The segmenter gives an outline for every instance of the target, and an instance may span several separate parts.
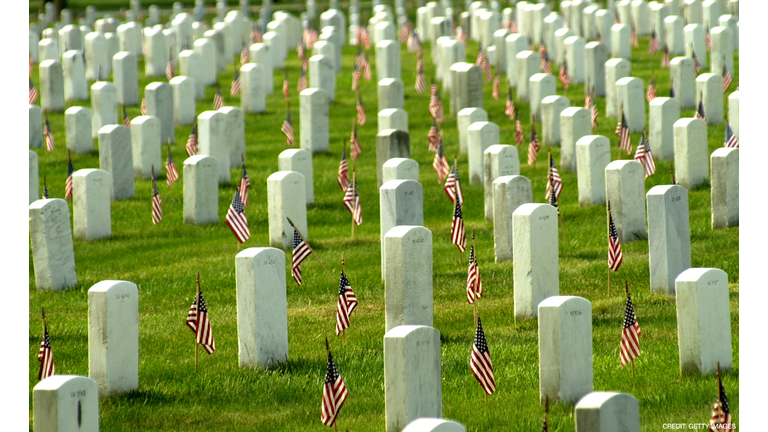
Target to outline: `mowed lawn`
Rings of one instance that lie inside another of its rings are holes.
[[[313,155],[315,203],[307,208],[310,245],[335,277],[332,283],[313,257],[302,265],[304,284],[298,287],[290,277],[290,252],[286,253],[289,341],[289,363],[270,370],[242,369],[238,367],[235,254],[249,247],[269,247],[266,178],[278,169],[278,156],[287,146],[280,128],[287,112],[281,91],[284,71],[274,70],[274,93],[267,98],[267,112],[246,115],[247,167],[251,182],[251,201],[245,210],[253,237],[241,246],[223,221],[240,177],[240,169],[232,168],[232,183],[219,187],[219,224],[194,227],[183,223],[183,178],[169,189],[162,174],[158,182],[165,220],[154,226],[151,221],[151,181],[136,179],[136,198],[112,202],[112,237],[101,241],[74,241],[78,286],[65,291],[37,293],[31,246],[29,252],[29,375],[30,431],[33,412],[32,389],[37,383],[37,354],[42,334],[41,307],[45,307],[57,374],[88,375],[88,289],[101,280],[126,280],[138,284],[140,294],[139,391],[100,401],[100,422],[102,431],[200,431],[205,430],[326,431],[320,420],[321,395],[326,366],[325,337],[329,339],[334,358],[350,394],[338,418],[339,431],[383,430],[385,423],[383,346],[385,297],[380,267],[379,198],[377,192],[375,142],[377,123],[375,48],[368,49],[374,80],[360,82],[368,119],[358,131],[363,151],[356,163],[364,223],[351,235],[351,220],[336,179],[342,145],[347,144],[356,116],[356,94],[350,90],[356,46],[343,47],[343,72],[337,76],[336,101],[330,105],[330,152]],[[453,208],[434,172],[426,135],[433,121],[428,112],[429,92],[415,93],[416,57],[401,44],[402,73],[411,140],[411,157],[419,162],[424,199],[424,223],[433,233],[434,325],[441,333],[443,417],[460,421],[470,431],[501,430],[540,430],[545,411],[539,400],[537,320],[514,321],[513,262],[494,263],[492,223],[484,220],[482,185],[469,185],[466,154],[460,154],[455,116],[450,114],[449,93],[441,92],[447,117],[441,128],[449,161],[457,153],[465,198],[464,217],[468,234],[474,231],[485,294],[478,304],[493,362],[498,391],[486,400],[468,365],[474,333],[473,308],[466,300],[467,253],[461,258],[449,238]],[[605,206],[579,207],[576,174],[560,170],[564,186],[560,201],[568,246],[560,232],[560,294],[581,296],[592,302],[594,390],[627,392],[639,399],[642,431],[660,431],[664,423],[707,423],[717,391],[716,377],[679,374],[675,297],[650,292],[647,239],[623,244],[624,262],[619,272],[610,275],[614,287],[608,296],[606,216]],[[734,421],[739,423],[739,228],[711,230],[710,189],[708,184],[689,192],[692,267],[719,267],[729,275],[733,369],[723,375]],[[211,356],[201,350],[198,373],[194,372],[194,341],[185,319],[194,295],[197,271],[201,276],[217,348]],[[45,173],[51,198],[63,198],[67,163],[63,112],[49,115],[57,148],[51,153],[38,148],[41,181]],[[628,281],[642,333],[635,374],[619,364],[619,346],[625,301],[623,286]],[[532,180],[534,201],[544,203],[548,150],[559,166],[560,149],[543,147],[533,168],[526,164],[529,110],[527,103],[517,102],[527,141],[518,148],[522,174]],[[347,274],[359,301],[344,346],[334,332],[341,254],[345,253]],[[632,52],[632,74],[648,83],[654,72],[659,96],[669,95],[669,70],[660,67],[662,53],[647,55],[648,36]],[[501,129],[501,142],[514,144],[514,125],[504,113],[507,85],[502,83],[500,100],[492,99],[490,82],[484,86],[484,108]],[[295,89],[301,63],[292,49],[285,64],[290,76],[290,108],[298,143],[300,127],[299,96]],[[553,431],[574,431],[573,404],[553,404],[550,418]],[[613,159],[617,159],[616,119],[604,117],[606,99],[598,97],[599,126],[593,133],[610,137]],[[172,152],[180,172],[187,156],[184,147],[192,126],[179,126]],[[670,161],[656,160],[657,172],[646,180],[646,189],[670,183]],[[240,97],[228,95],[235,67],[231,61],[219,77],[226,105],[240,106]],[[75,169],[99,168],[98,152],[71,156]],[[725,124],[708,127],[709,153],[723,145]],[[572,106],[584,106],[584,85],[573,85],[566,91]],[[209,87],[195,107],[198,113],[211,109],[215,88]],[[427,79],[435,72],[429,44],[423,46]],[[139,62],[140,88],[166,77],[145,77],[142,58]],[[469,42],[466,61],[473,62],[479,45]],[[139,115],[139,106],[126,107],[130,117]],[[731,92],[739,85],[736,66]],[[31,79],[40,88],[37,66]],[[632,133],[633,151],[641,137]],[[682,117],[694,116],[691,109],[680,112]],[[566,94],[558,82],[558,94]]]

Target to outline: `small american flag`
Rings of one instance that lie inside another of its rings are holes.
[[[313,49],[315,43],[318,41],[319,37],[318,32],[309,25],[304,31],[304,36],[303,34],[305,44],[307,49]]]
[[[234,76],[233,81],[231,85],[231,89],[230,94],[234,96],[235,95],[239,94],[241,91],[241,81],[240,76],[238,70],[234,70]]]
[[[236,189],[234,197],[230,207],[225,218],[227,224],[240,243],[244,242],[250,238],[250,233],[247,220],[244,212],[244,208],[239,189]]]
[[[363,76],[365,80],[370,81],[372,78],[372,73],[370,63],[369,64],[367,53],[365,55],[365,61],[363,69]]]
[[[696,55],[695,51],[692,51],[693,59],[694,60],[695,74],[697,75],[700,73],[701,69],[701,65]]]
[[[723,93],[726,93],[730,86],[732,82],[732,76],[727,67],[727,64],[723,63]]]
[[[349,185],[350,181],[348,173],[348,166],[346,156],[346,149],[344,145],[341,158],[339,165],[337,180],[340,187],[343,191],[346,191]]]
[[[216,93],[213,100],[213,110],[217,110],[223,107],[224,106],[224,102],[218,82],[216,82]]]
[[[451,242],[456,245],[461,252],[466,251],[466,239],[462,214],[462,205],[460,200],[456,200],[454,210],[451,231]]]
[[[475,254],[474,245],[470,246],[469,264],[467,282],[467,298],[469,304],[473,304],[477,298],[482,297],[483,291],[481,279],[479,273],[479,268]]]
[[[55,370],[53,356],[47,325],[44,320],[44,335],[40,347],[37,360],[40,362],[40,367],[37,379],[42,380],[51,376],[55,375]]]
[[[556,194],[550,194],[549,199],[549,204],[553,206],[557,211],[558,215],[560,214],[558,205],[557,198]],[[552,185],[548,186],[551,187],[551,186]],[[551,178],[550,181],[551,183]]]
[[[519,113],[516,112],[515,115],[516,119],[515,120],[515,142],[516,146],[519,146],[524,140],[524,134],[521,123],[519,119]]]
[[[362,150],[356,131],[356,126],[357,125],[353,124],[353,130],[351,134],[350,142],[351,146],[351,153],[352,159],[356,161],[358,157],[362,152]]]
[[[623,149],[628,153],[626,154],[631,154],[632,149],[631,148],[630,133],[628,124],[625,116],[623,110],[622,111],[621,120],[617,126],[616,132],[620,139],[619,144],[619,148]]]
[[[243,162],[241,178],[239,185],[239,190],[243,206],[247,206],[249,201],[248,194],[248,190],[251,184],[249,177],[247,173],[245,164]]]
[[[484,71],[485,77],[485,82],[491,82],[492,78],[492,73],[490,64],[488,60],[486,51],[481,45],[480,47],[477,56],[476,60],[476,64]]]
[[[54,141],[49,121],[46,114],[45,119],[44,135],[46,146],[46,151],[50,152],[54,151],[55,147],[54,145]]]
[[[670,66],[670,61],[669,48],[665,46],[664,53],[661,66],[665,68],[669,68]]]
[[[71,198],[73,194],[73,177],[74,169],[71,158],[68,151],[68,172],[67,177],[65,183],[65,201]]]
[[[256,43],[261,43],[262,41],[262,34],[259,28],[255,28],[251,33],[251,44]]]
[[[624,317],[620,349],[620,362],[622,366],[627,365],[640,355],[639,340],[641,333],[634,311],[633,305],[631,299],[631,295],[627,291],[627,300]]]
[[[293,246],[292,263],[292,276],[293,278],[299,286],[302,284],[301,263],[310,255],[311,251],[308,245],[299,234],[294,226]]]
[[[356,307],[358,303],[355,295],[352,290],[351,285],[344,271],[341,272],[337,308],[337,316],[336,335],[338,336],[342,331],[350,326],[349,318]]]
[[[438,137],[437,147],[433,163],[433,168],[437,174],[438,178],[438,182],[440,185],[449,173],[451,168],[446,158],[441,137]]]
[[[29,105],[33,104],[37,101],[39,94],[30,77],[29,82]]]
[[[329,351],[328,356],[327,369],[323,389],[322,401],[321,418],[322,423],[329,427],[334,426],[337,416],[339,412],[346,400],[348,395],[346,385],[341,377]]]
[[[547,181],[547,185],[545,193],[545,199],[550,200],[550,194],[553,187],[555,192],[556,198],[559,199],[562,191],[562,181],[558,171],[555,165],[554,159],[550,153],[549,158],[549,171]]]
[[[638,48],[639,47],[637,35],[635,30],[633,26],[631,32],[630,36],[630,40],[631,44],[634,48]]]
[[[703,95],[702,95],[696,112],[694,116],[694,118],[700,119],[702,120],[706,120],[705,113],[703,105]]]
[[[358,44],[362,44],[366,50],[370,49],[371,44],[370,42],[370,38],[366,28],[363,26],[358,26],[357,29],[357,38]]]
[[[739,148],[739,143],[729,123],[727,121],[726,126],[725,137],[724,148]]]
[[[455,162],[452,167],[449,175],[444,186],[444,190],[448,196],[451,202],[455,204],[457,195],[458,196],[459,202],[463,203],[463,193],[461,188],[459,172]]]
[[[140,107],[140,112],[142,116],[146,116],[148,111],[147,105],[146,98],[142,98],[142,101]]]
[[[609,204],[609,229],[608,262],[609,270],[618,271],[623,261],[623,254],[621,248],[620,242],[616,228],[612,218]]]
[[[499,99],[500,87],[500,78],[497,71],[493,81],[492,96],[493,98],[497,100]]]
[[[123,125],[130,128],[130,119],[128,116],[124,104],[122,107]]]
[[[655,30],[652,33],[651,38],[649,44],[648,53],[651,55],[655,55],[658,50],[660,49],[661,45],[661,41],[657,34]]]
[[[409,34],[410,34],[413,29],[413,25],[410,21],[406,21],[405,25],[400,28],[398,35],[398,39],[400,43],[407,43]]]
[[[438,128],[436,120],[433,120],[433,123],[428,133],[429,149],[431,151],[437,151],[438,147],[438,142],[440,138],[440,134]]]
[[[547,74],[552,74],[550,60],[546,47],[543,44],[539,50],[541,57],[541,72]]]
[[[289,90],[289,84],[288,69],[286,69],[285,72],[285,77],[283,83],[282,92],[286,103],[290,103]]]
[[[345,194],[343,198],[343,203],[351,214],[356,225],[361,225],[362,223],[361,207],[360,203],[358,186],[357,185],[356,179],[353,178],[353,180],[348,186]]]
[[[33,59],[31,55],[29,55],[29,73],[31,76],[34,67],[34,63]]]
[[[508,28],[511,33],[518,33],[518,27],[516,23],[513,19],[510,19],[509,23],[508,24]]]
[[[414,29],[411,33],[408,39],[407,44],[407,48],[409,52],[414,52],[418,51],[421,47],[421,45],[418,34],[418,31]]]
[[[357,91],[359,87],[359,82],[361,75],[361,73],[357,65],[355,64],[353,68],[352,87],[352,91]]]
[[[152,165],[151,179],[152,177],[152,223],[155,224],[159,223],[163,219],[162,208],[162,202],[157,185],[154,173],[154,168]]]
[[[425,75],[424,68],[423,58],[419,58],[417,61],[417,75],[415,87],[417,93],[423,93],[426,89],[426,79]]]
[[[645,177],[646,178],[655,173],[655,164],[651,150],[650,146],[646,138],[645,133],[643,133],[640,143],[638,147],[634,156],[634,160],[638,161],[643,165]]]
[[[357,52],[354,65],[358,67],[359,69],[363,69],[365,64],[365,56],[363,52],[361,45],[357,45]]]
[[[308,86],[308,82],[306,74],[306,69],[307,68],[303,67],[301,69],[300,76],[298,81],[297,88],[298,93],[300,93],[304,91]]]
[[[570,84],[570,79],[567,67],[567,63],[564,62],[564,63],[561,67],[559,75],[559,79],[562,85],[565,89],[569,88]]]
[[[304,63],[306,59],[305,57],[306,55],[306,48],[303,41],[304,40],[300,40],[297,46],[297,57]]]
[[[170,189],[173,183],[179,179],[179,173],[176,167],[171,153],[171,148],[169,144],[168,149],[168,154],[167,159],[165,165],[167,174],[167,184]]]
[[[598,122],[599,112],[596,105],[594,96],[591,96],[587,108],[590,109],[591,117],[591,121],[592,129],[594,129],[598,127]]]
[[[281,131],[286,135],[287,141],[287,147],[294,147],[295,143],[294,130],[292,125],[290,108],[289,108],[286,118],[283,123],[281,127]]]
[[[655,79],[652,77],[647,90],[646,95],[646,99],[649,103],[650,102],[657,97]]]
[[[361,126],[365,125],[366,119],[366,115],[365,108],[363,104],[360,92],[358,92],[357,105],[356,104],[357,118],[357,123]]]
[[[512,95],[512,91],[511,87],[509,87],[508,92],[508,97],[507,99],[504,113],[509,116],[510,120],[514,120],[515,114],[515,108]]]
[[[198,286],[198,294],[195,298],[189,310],[186,320],[186,325],[196,334],[196,343],[201,344],[210,355],[215,351],[215,342],[213,336],[206,303],[202,292]],[[198,303],[198,296],[199,298],[199,306]]]
[[[169,81],[173,79],[174,77],[174,69],[172,55],[169,55],[169,60],[167,64],[166,71],[166,76]]]
[[[531,131],[529,144],[528,151],[528,165],[533,165],[537,158],[537,154],[540,149],[540,145],[538,137],[536,133],[534,124],[531,121]]]
[[[443,107],[442,103],[437,86],[434,82],[434,78],[432,78],[432,83],[431,88],[432,94],[428,108],[431,116],[438,124],[444,121]]]
[[[712,48],[712,44],[711,35],[708,27],[705,33],[705,37],[706,49],[707,51],[711,51]]]
[[[486,394],[493,394],[496,390],[494,375],[490,354],[480,318],[478,316],[478,322],[476,334],[472,348],[470,363],[470,369],[482,387]]]
[[[248,45],[244,44],[241,51],[240,60],[241,65],[243,65],[249,62],[249,49]]]
[[[712,432],[721,432],[725,430],[732,430],[736,427],[732,422],[732,418],[730,412],[729,404],[722,381],[719,378],[719,393],[718,400],[715,402],[710,420],[709,430]]]
[[[189,156],[193,156],[198,154],[198,143],[196,129],[196,124],[194,124],[186,145],[186,149]]]
[[[456,40],[460,42],[466,46],[468,41],[468,35],[466,31],[460,26],[456,28]]]

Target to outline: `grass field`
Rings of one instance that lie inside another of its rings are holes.
[[[32,387],[37,384],[37,354],[42,334],[40,307],[45,307],[58,374],[88,375],[87,290],[98,281],[114,279],[136,282],[140,292],[140,340],[139,391],[99,402],[102,431],[200,431],[205,430],[328,431],[319,420],[326,357],[323,338],[328,337],[338,367],[350,393],[338,419],[339,430],[382,430],[385,418],[383,366],[384,288],[380,275],[379,212],[375,168],[376,105],[375,54],[369,50],[375,80],[360,82],[369,121],[358,130],[363,152],[357,162],[364,222],[350,238],[351,220],[335,178],[343,142],[348,142],[355,115],[355,95],[350,89],[355,46],[344,46],[343,71],[337,78],[336,100],[331,106],[329,153],[314,155],[315,204],[308,207],[309,242],[334,276],[339,274],[342,253],[346,253],[347,273],[359,301],[344,346],[334,333],[338,282],[331,283],[313,258],[303,264],[304,285],[296,287],[287,265],[289,363],[268,371],[238,368],[235,255],[246,247],[268,247],[266,178],[277,169],[277,155],[287,147],[280,127],[287,111],[281,92],[283,70],[274,71],[275,92],[267,98],[267,113],[246,115],[247,164],[253,192],[246,213],[253,237],[240,246],[223,221],[241,172],[232,168],[233,183],[219,188],[219,224],[193,227],[183,223],[183,178],[170,189],[159,180],[165,219],[156,226],[151,223],[150,180],[136,180],[136,198],[112,203],[112,237],[106,240],[74,243],[79,285],[63,292],[38,293],[35,285],[32,252],[29,248],[29,417],[32,421]],[[424,225],[433,232],[434,325],[441,333],[443,417],[460,421],[470,431],[499,430],[540,430],[544,410],[539,401],[537,321],[513,321],[513,262],[493,263],[493,226],[483,218],[483,188],[468,183],[467,155],[458,154],[465,198],[464,217],[468,233],[474,229],[485,293],[478,306],[492,357],[498,390],[487,402],[468,365],[474,332],[472,307],[466,303],[466,254],[462,263],[449,237],[453,207],[436,180],[426,134],[432,122],[427,109],[430,94],[414,92],[416,56],[402,47],[402,69],[411,140],[411,157],[419,162],[424,198]],[[647,240],[623,244],[624,264],[612,277],[614,288],[610,297],[606,293],[606,226],[604,206],[579,207],[575,174],[561,171],[564,186],[560,202],[569,246],[560,238],[560,295],[579,295],[592,302],[594,390],[627,392],[639,399],[642,431],[660,431],[664,423],[706,423],[709,418],[717,389],[715,377],[680,376],[677,346],[675,297],[650,293]],[[717,267],[728,273],[734,369],[723,376],[735,423],[739,422],[739,228],[711,230],[709,185],[689,192],[692,267]],[[195,292],[195,274],[200,271],[218,350],[212,355],[202,354],[198,373],[194,373],[193,335],[183,323]],[[49,115],[56,143],[54,153],[38,149],[41,176],[46,173],[51,197],[63,198],[67,166],[63,113]],[[625,298],[620,288],[628,280],[642,333],[635,375],[619,365],[619,343]],[[632,53],[632,74],[647,83],[655,70],[659,96],[669,95],[669,71],[660,67],[662,53],[649,57],[647,35]],[[484,105],[490,120],[500,125],[502,143],[514,143],[514,126],[504,114],[506,85],[502,85],[502,99],[493,100],[490,83],[484,87]],[[532,181],[535,202],[544,202],[547,148],[543,148],[534,168],[525,165],[527,142],[520,147],[521,173]],[[301,61],[291,49],[287,62],[294,129],[299,132],[299,106],[296,85]],[[573,404],[554,404],[551,409],[552,431],[574,431]],[[448,156],[459,151],[455,117],[449,114],[448,93],[443,93],[447,119],[441,127]],[[605,118],[605,98],[596,98],[601,115],[596,133],[610,137],[614,160],[617,156],[616,119]],[[180,171],[186,155],[184,148],[191,126],[177,127],[173,156]],[[646,189],[670,182],[670,161],[656,161],[657,173],[646,180]],[[98,152],[72,156],[75,169],[99,168]],[[725,125],[708,126],[709,153],[722,146]],[[572,106],[584,106],[584,85],[573,85],[566,91]],[[530,132],[528,103],[516,103],[526,136]],[[211,109],[215,88],[206,88],[206,99],[197,102],[197,113]],[[227,91],[234,71],[232,62],[218,79]],[[427,77],[435,73],[429,44],[424,46]],[[145,78],[143,60],[139,60],[140,88],[165,77]],[[473,63],[478,44],[469,42],[466,59]],[[239,97],[226,93],[225,104],[239,106]],[[138,106],[127,108],[130,116],[140,115]],[[550,149],[559,165],[559,147]],[[681,117],[693,117],[693,110],[682,110]],[[738,65],[731,90],[738,86]],[[633,150],[641,134],[632,134]],[[31,77],[39,87],[37,67]]]

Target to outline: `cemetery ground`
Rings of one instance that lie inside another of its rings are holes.
[[[375,145],[377,104],[374,48],[368,51],[375,79],[360,82],[368,120],[358,131],[363,152],[356,164],[364,223],[351,235],[351,216],[344,206],[336,176],[343,143],[347,145],[354,120],[356,95],[350,90],[356,46],[343,46],[343,70],[337,77],[336,101],[330,105],[330,152],[313,155],[315,204],[307,207],[309,243],[335,278],[331,281],[313,257],[302,264],[304,284],[298,287],[290,277],[290,250],[286,255],[289,345],[289,362],[268,370],[238,368],[235,255],[246,248],[269,246],[266,177],[278,170],[277,157],[286,147],[280,128],[287,111],[280,89],[284,76],[281,70],[274,71],[274,93],[267,96],[267,112],[246,115],[246,163],[251,182],[251,200],[245,211],[252,237],[241,246],[223,221],[240,177],[240,169],[232,168],[232,183],[219,187],[219,223],[199,227],[183,223],[183,178],[169,189],[162,176],[158,182],[165,219],[155,226],[151,221],[151,180],[136,179],[136,198],[112,202],[112,238],[95,241],[73,240],[79,285],[66,291],[37,293],[31,247],[29,251],[29,420],[32,429],[32,389],[37,383],[37,354],[42,334],[40,307],[45,308],[57,374],[88,375],[88,289],[101,280],[126,280],[138,284],[140,294],[139,391],[99,401],[102,431],[239,430],[329,430],[319,420],[326,361],[325,337],[350,394],[338,417],[339,430],[382,430],[385,421],[383,346],[385,304],[380,269],[379,196],[376,184]],[[493,263],[493,224],[483,219],[483,185],[469,186],[466,154],[460,154],[455,116],[449,114],[448,93],[442,92],[447,117],[441,128],[449,161],[457,154],[465,200],[463,212],[469,241],[474,230],[485,295],[477,302],[493,361],[498,391],[486,400],[468,365],[474,333],[473,307],[466,302],[467,251],[462,258],[449,239],[453,206],[436,179],[426,135],[432,122],[428,112],[429,92],[415,93],[416,56],[401,45],[405,108],[409,116],[411,157],[418,161],[424,193],[424,224],[433,235],[434,326],[441,334],[443,418],[458,420],[470,430],[540,430],[545,413],[539,399],[537,320],[514,321],[512,262]],[[714,376],[679,375],[675,297],[650,292],[647,239],[622,244],[624,263],[611,277],[613,287],[608,297],[606,213],[604,205],[579,207],[576,174],[560,170],[564,186],[560,201],[568,245],[560,232],[560,295],[582,296],[592,303],[594,390],[626,392],[639,399],[642,431],[660,431],[664,423],[707,423],[718,386]],[[692,267],[716,267],[728,273],[734,369],[722,375],[735,424],[739,421],[739,228],[713,230],[710,226],[710,190],[709,183],[689,192]],[[41,175],[46,174],[50,196],[63,199],[67,165],[63,112],[49,115],[57,149],[52,154],[37,148]],[[199,270],[217,348],[211,356],[200,349],[199,369],[195,372],[194,338],[184,321],[195,294],[195,276]],[[642,334],[634,379],[631,368],[619,365],[619,347],[625,302],[624,281],[629,285]],[[659,96],[669,95],[669,70],[660,67],[662,53],[649,57],[647,35],[632,52],[632,73],[647,85],[654,70]],[[346,272],[360,304],[352,315],[345,346],[334,333],[342,252],[346,255]],[[530,130],[528,103],[518,102],[527,142],[520,146],[521,173],[532,181],[534,202],[544,203],[548,148],[543,146],[534,168],[524,164]],[[514,143],[514,125],[504,114],[506,83],[498,101],[491,97],[491,83],[485,83],[484,104],[489,120],[501,126],[501,143]],[[299,134],[299,97],[295,89],[301,62],[292,49],[287,60],[294,131]],[[552,404],[550,420],[553,431],[574,431],[573,404]],[[617,158],[616,118],[605,118],[605,98],[598,97],[599,127],[592,133],[610,137],[613,161]],[[186,156],[184,145],[192,127],[176,127],[172,153],[180,173]],[[240,97],[228,95],[234,70],[232,62],[218,75],[226,106],[240,106]],[[670,161],[656,160],[657,172],[645,181],[646,192],[655,185],[670,184]],[[98,151],[71,155],[75,169],[99,167]],[[709,153],[723,145],[724,125],[707,126]],[[584,106],[584,85],[572,85],[566,92],[572,106]],[[206,98],[197,102],[196,113],[211,109],[215,87],[206,87]],[[423,45],[427,77],[434,73],[429,44]],[[146,78],[139,58],[139,89],[162,78]],[[478,43],[469,41],[466,60],[473,63]],[[126,108],[131,119],[140,114],[138,105]],[[559,167],[560,147],[550,148]],[[733,89],[738,85],[739,68],[735,66]],[[681,111],[681,118],[694,116],[691,109]],[[633,151],[641,134],[632,133]],[[39,89],[37,66],[31,77]]]

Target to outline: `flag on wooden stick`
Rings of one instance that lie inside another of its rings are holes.
[[[123,125],[130,128],[130,119],[128,116],[124,105],[123,104],[122,109]]]
[[[420,94],[426,90],[426,80],[423,61],[423,58],[420,57],[417,61],[417,76],[416,80],[415,87],[416,92]]]
[[[51,345],[50,338],[45,319],[45,315],[43,310],[43,317],[44,333],[37,358],[40,363],[40,366],[38,375],[38,379],[42,380],[51,376],[55,375],[55,370]]]
[[[234,74],[233,82],[232,82],[230,94],[232,95],[236,95],[240,93],[241,91],[241,81],[240,77],[239,72],[236,68]]]
[[[535,130],[535,127],[532,120],[531,125],[531,131],[528,152],[528,165],[533,165],[537,158],[537,154],[540,149],[540,145],[538,137]]]
[[[645,177],[646,178],[655,173],[655,164],[650,146],[646,138],[645,130],[644,130],[639,144],[633,159],[637,161],[643,165]]]
[[[727,67],[727,63],[723,63],[723,93],[726,93],[730,86],[732,82],[732,76]]]
[[[37,101],[39,94],[30,77],[29,82],[29,105],[33,104]]]
[[[569,88],[570,84],[570,78],[566,62],[564,62],[564,63],[561,67],[559,75],[559,79],[562,85],[566,90]]]
[[[49,121],[46,114],[45,116],[44,135],[46,147],[47,152],[51,152],[55,150],[54,141]]]
[[[458,168],[458,166],[455,161],[450,172],[444,186],[444,190],[448,196],[451,202],[455,204],[458,195],[459,202],[463,204],[464,200],[460,182],[460,178]]]
[[[358,90],[358,95],[356,108],[357,114],[357,123],[361,126],[365,125],[366,119],[366,115],[365,108],[362,101],[361,94]]]
[[[186,320],[187,326],[195,333],[196,343],[203,345],[208,354],[212,354],[215,350],[215,343],[212,331],[206,303],[198,282],[198,288],[196,296],[189,310]]]
[[[353,174],[353,180],[348,186],[344,197],[343,198],[343,202],[346,207],[352,216],[354,223],[358,226],[362,224],[361,206],[360,203],[359,192],[355,176]]]
[[[656,31],[654,30],[653,29],[651,36],[649,44],[648,53],[651,55],[655,55],[656,52],[660,49],[661,45],[661,41]]]
[[[285,75],[282,88],[282,92],[286,103],[290,103],[289,90],[289,81],[288,70],[286,67],[285,71]]]
[[[720,375],[719,364],[718,365],[718,398],[714,405],[712,414],[710,418],[709,429],[712,432],[720,432],[730,430],[734,430],[735,426],[732,421],[729,404],[724,387],[722,383],[722,379]]]
[[[451,231],[451,242],[457,246],[460,252],[466,251],[466,239],[462,214],[462,205],[460,200],[456,200],[455,203]]]
[[[624,316],[620,349],[620,362],[623,367],[630,363],[640,355],[639,340],[641,333],[634,311],[630,293],[627,288],[627,299]]]
[[[287,115],[281,127],[281,131],[286,135],[286,145],[289,147],[294,147],[295,143],[294,130],[292,125],[290,108],[288,107]]]
[[[172,157],[171,148],[169,144],[168,149],[167,159],[165,164],[167,180],[167,184],[170,189],[171,185],[180,178],[179,173],[176,167]]]
[[[300,287],[302,283],[301,264],[311,253],[311,251],[308,245],[299,234],[294,226],[293,246],[292,261],[292,277]]]
[[[469,264],[467,282],[467,299],[469,304],[474,304],[475,300],[483,296],[482,282],[479,273],[479,268],[475,251],[474,244],[470,246]]]
[[[508,89],[508,97],[507,99],[504,113],[508,116],[511,121],[514,120],[515,114],[515,108],[512,96],[512,90],[510,86]]]
[[[649,103],[654,99],[655,99],[657,95],[656,88],[655,79],[656,78],[652,77],[647,90],[646,95],[646,99]]]
[[[515,111],[515,145],[518,146],[523,143],[524,139],[524,134],[521,123],[519,119],[519,113]]]
[[[186,149],[189,156],[193,156],[198,154],[199,149],[198,148],[198,142],[196,128],[196,123],[195,123],[189,136],[188,140],[186,144]]]
[[[250,234],[247,220],[244,212],[244,208],[239,189],[236,189],[234,197],[226,216],[225,221],[239,242],[242,243],[250,238]]]
[[[500,85],[500,78],[498,74],[498,69],[493,80],[492,97],[497,100],[499,99]]]
[[[429,145],[428,149],[431,151],[437,151],[437,145],[440,138],[440,133],[437,124],[436,120],[433,120],[432,126],[428,132],[428,137]]]
[[[353,129],[350,140],[351,148],[351,154],[353,161],[356,161],[358,157],[362,152],[362,149],[357,135],[356,128],[356,124],[353,124]]]
[[[554,188],[554,190],[557,200],[562,192],[562,181],[558,171],[556,168],[554,160],[550,152],[549,157],[549,168],[547,182],[547,187],[545,193],[545,199],[548,200],[550,199],[550,194]]]
[[[542,73],[551,74],[551,67],[550,60],[547,49],[544,45],[540,45],[539,51],[541,56],[541,63],[540,68]]]
[[[344,330],[350,326],[350,316],[358,304],[355,294],[352,290],[351,285],[344,271],[342,270],[340,278],[338,299],[337,306],[337,316],[336,335],[338,336]]]
[[[322,423],[329,427],[334,426],[339,412],[346,400],[348,394],[346,386],[340,375],[331,355],[330,351],[328,351],[328,357],[326,374],[323,389],[322,401],[321,418]]]
[[[703,94],[702,94],[699,102],[697,110],[694,116],[694,118],[700,119],[706,121],[705,113],[703,103]]]
[[[623,261],[623,255],[617,231],[610,212],[610,203],[608,203],[609,230],[608,258],[608,268],[613,271],[618,271]]]
[[[244,159],[243,157],[242,172],[241,177],[239,185],[239,190],[241,198],[242,204],[243,206],[247,206],[249,201],[248,194],[248,189],[250,188],[251,184],[249,177],[247,173]]]
[[[217,110],[223,107],[224,103],[219,84],[216,81],[216,92],[214,96],[213,103],[213,110]]]
[[[480,318],[478,318],[477,328],[470,359],[470,368],[473,374],[476,378],[487,395],[493,394],[496,390],[495,378],[489,350],[484,332]]]
[[[625,150],[627,154],[631,154],[631,145],[629,127],[626,118],[622,108],[621,120],[617,127],[616,134],[619,135],[620,140],[619,143],[619,148]]]
[[[739,143],[729,123],[727,121],[726,125],[725,138],[724,147],[729,148],[739,148]]]
[[[163,219],[162,208],[162,202],[157,185],[154,173],[154,167],[153,165],[151,171],[152,193],[152,223],[155,224],[159,223]]]
[[[300,76],[297,85],[297,90],[299,94],[308,88],[308,82],[306,74],[306,67],[302,66],[300,73]]]
[[[346,157],[346,148],[347,147],[343,146],[342,154],[339,166],[337,179],[340,187],[345,192],[350,183],[348,172],[348,165]]]
[[[436,151],[433,163],[433,168],[437,174],[438,178],[438,183],[441,184],[446,177],[450,171],[450,166],[447,160],[445,155],[442,141],[442,137],[438,137],[437,151]]]
[[[73,176],[74,170],[69,149],[68,152],[68,172],[67,177],[65,183],[65,201],[72,197],[73,191]]]

